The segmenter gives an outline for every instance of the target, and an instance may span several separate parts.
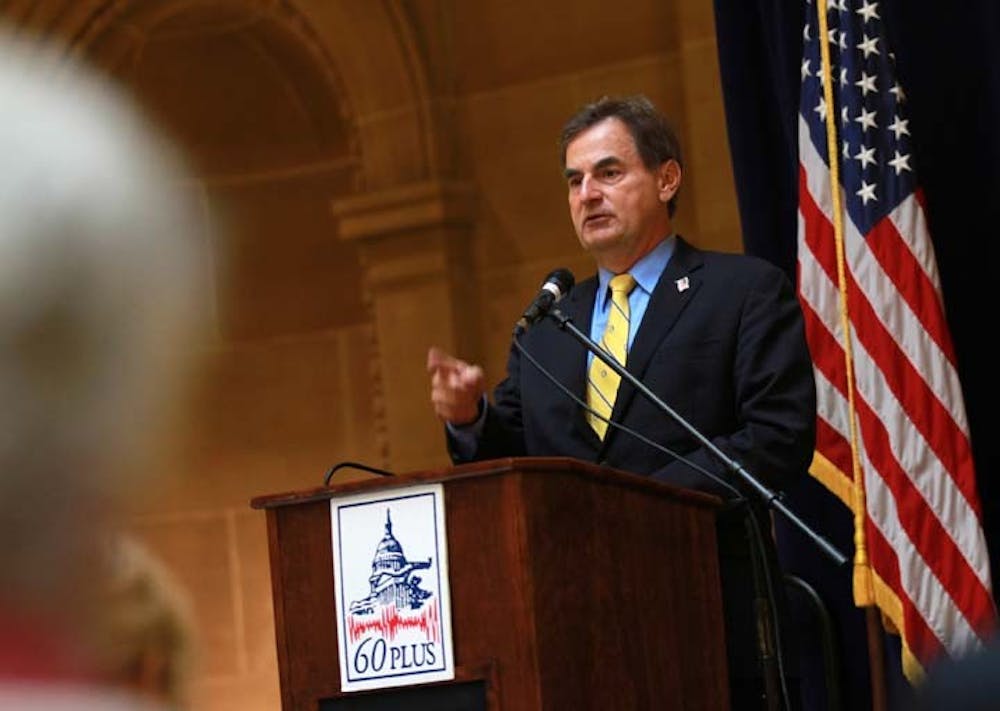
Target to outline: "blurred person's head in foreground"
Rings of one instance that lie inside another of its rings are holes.
[[[12,40],[0,31],[0,370],[0,642],[0,678],[48,679],[87,668],[86,629],[104,576],[96,573],[107,528],[131,487],[144,485],[142,458],[157,437],[183,380],[199,322],[194,291],[199,233],[195,210],[186,200],[183,171],[171,149],[122,94],[63,52]]]

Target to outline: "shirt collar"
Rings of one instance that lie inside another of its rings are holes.
[[[664,239],[652,250],[635,263],[628,271],[636,281],[637,288],[642,288],[646,294],[651,294],[671,257],[676,244],[676,235],[672,234]],[[598,277],[597,308],[603,311],[607,305],[610,279],[616,275],[609,270],[599,266]]]

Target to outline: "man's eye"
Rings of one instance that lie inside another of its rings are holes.
[[[621,175],[621,170],[616,168],[610,168],[603,171],[603,177],[607,179],[615,179]]]

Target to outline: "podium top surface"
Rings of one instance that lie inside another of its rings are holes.
[[[366,492],[371,490],[401,488],[412,485],[454,481],[465,479],[516,474],[533,476],[551,474],[567,474],[593,482],[644,490],[652,494],[684,502],[690,505],[715,509],[722,507],[722,500],[716,496],[693,490],[679,488],[647,477],[564,457],[522,457],[490,460],[444,468],[411,472],[391,477],[375,476],[371,478],[295,491],[258,496],[249,503],[253,509],[268,509],[328,499],[343,495]]]

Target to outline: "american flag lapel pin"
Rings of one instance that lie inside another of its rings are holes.
[[[686,276],[675,281],[678,292],[683,292],[687,290],[690,286],[689,282],[689,278]]]

